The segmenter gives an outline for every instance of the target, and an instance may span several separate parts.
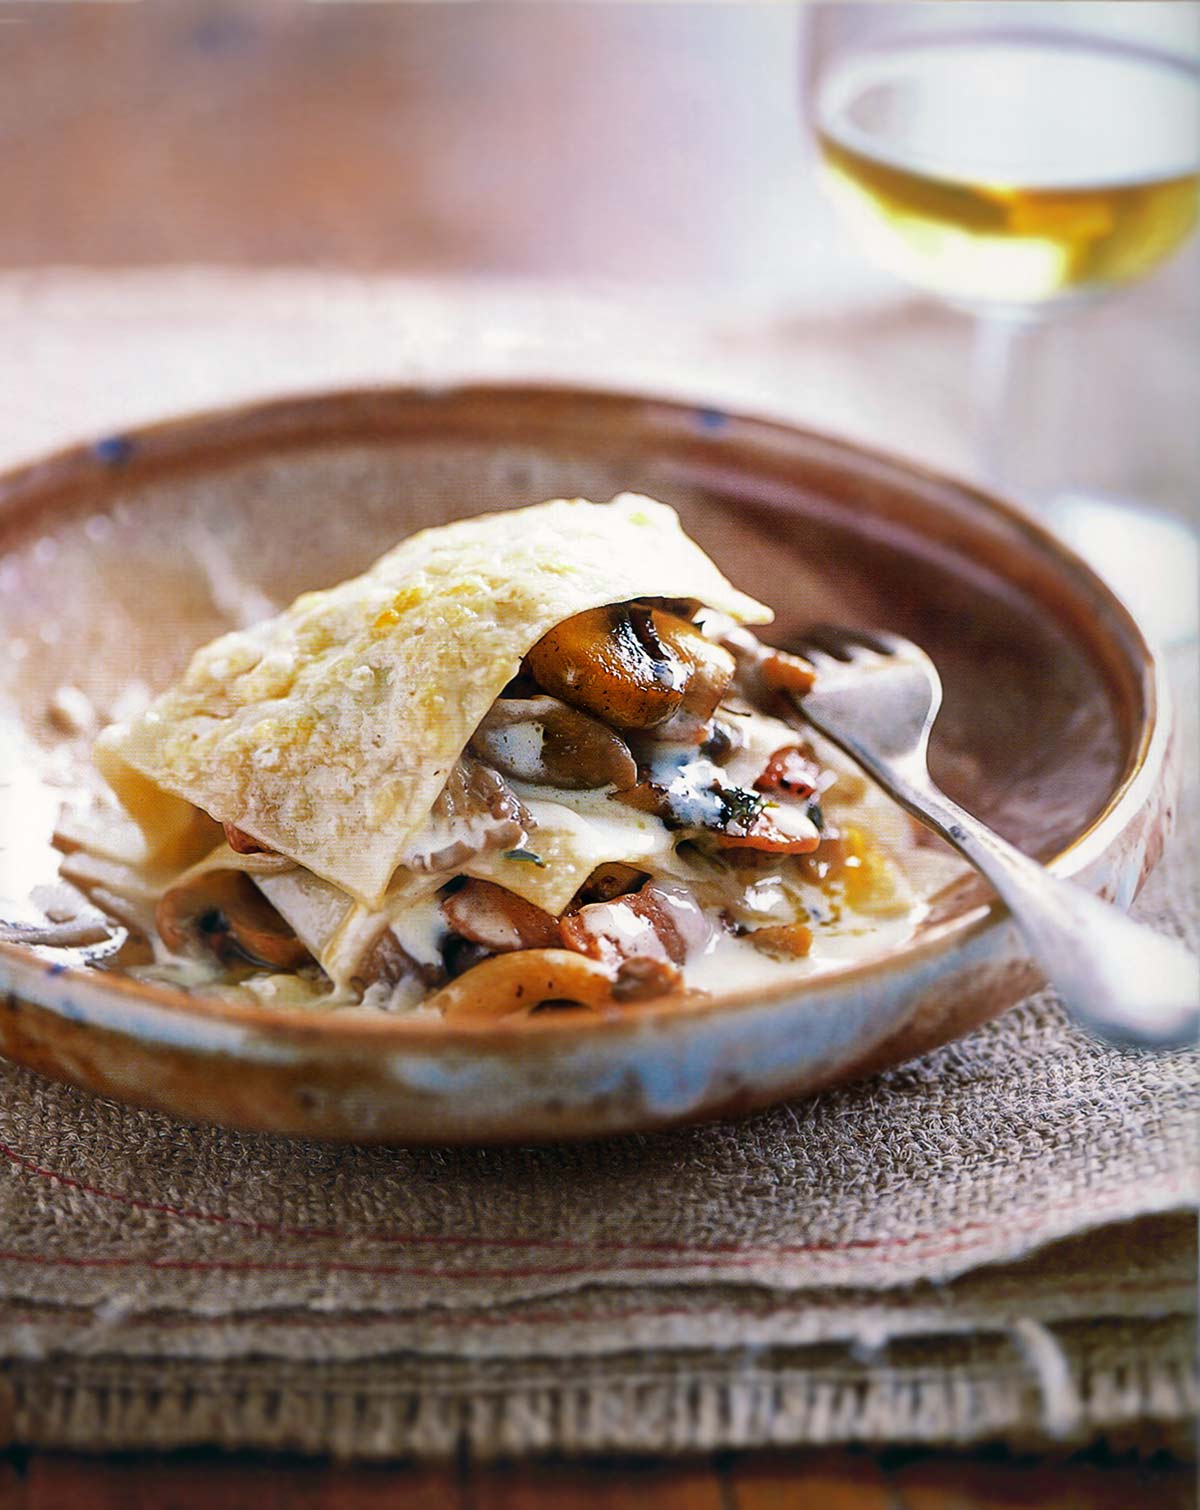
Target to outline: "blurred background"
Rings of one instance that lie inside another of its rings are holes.
[[[166,2],[0,4],[0,312],[7,334],[0,362],[0,453],[23,456],[66,437],[184,407],[337,382],[522,372],[693,390],[832,427],[963,473],[979,470],[971,435],[969,321],[873,265],[821,195],[807,115],[822,11],[886,11],[893,22],[937,12],[959,27],[979,8],[971,3],[825,7],[785,4],[388,4]],[[1025,345],[1015,372],[1006,486],[1036,495],[1069,480],[1186,512],[1196,471],[1196,254],[1193,248],[1121,295],[1065,316]],[[1188,3],[1014,4],[1011,16],[1087,17],[1089,26],[1195,46],[1198,7]]]
[[[173,3],[159,4],[4,5],[0,115],[6,209],[0,229],[0,256],[8,266],[58,261],[97,265],[216,262],[627,279],[655,283],[703,280],[786,292],[796,281],[810,208],[796,99],[798,11],[787,5],[433,4]]]

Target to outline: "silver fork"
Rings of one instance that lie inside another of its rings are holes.
[[[1177,942],[1159,936],[1075,884],[1056,877],[946,797],[931,780],[927,765],[928,738],[943,698],[940,677],[930,658],[917,645],[897,635],[821,628],[800,647],[818,670],[815,688],[795,703],[808,722],[862,766],[896,802],[942,837],[989,881],[1022,931],[1032,957],[1078,1022],[1109,1041],[1130,1045],[1177,1046],[1195,1041],[1200,1026],[1200,961]]]

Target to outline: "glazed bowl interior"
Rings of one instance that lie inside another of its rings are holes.
[[[53,880],[56,857],[48,841],[65,768],[87,749],[62,731],[61,688],[76,687],[103,710],[133,681],[158,690],[180,672],[194,647],[227,628],[246,591],[274,605],[356,573],[403,536],[430,523],[564,495],[603,500],[622,490],[644,491],[677,507],[687,528],[739,586],[773,605],[779,618],[766,636],[782,642],[817,621],[891,628],[923,644],[942,672],[947,697],[931,749],[934,774],[952,796],[1030,853],[1044,860],[1070,853],[1118,804],[1145,751],[1155,721],[1153,674],[1137,630],[1092,574],[1017,513],[950,482],[853,446],[783,426],[658,401],[569,390],[481,388],[443,392],[365,392],[299,399],[172,423],[76,449],[12,475],[0,485],[0,631],[9,650],[0,666],[0,700],[45,776],[24,770],[18,842],[4,845],[1,893],[26,898],[32,886]],[[977,924],[983,892],[966,881],[942,896],[921,929],[924,935]],[[181,1010],[262,1016],[262,1009],[209,1003],[155,988]],[[571,1013],[554,1030],[587,1034],[594,1022]],[[232,582],[211,565],[214,538],[235,570]],[[305,1031],[338,1033],[340,1019],[309,1016]],[[416,1025],[385,1018],[378,1029],[399,1034]]]

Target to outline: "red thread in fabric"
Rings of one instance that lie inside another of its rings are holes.
[[[153,1202],[97,1187],[39,1164],[0,1142],[0,1155],[17,1167],[68,1188],[130,1208],[269,1235],[299,1239],[370,1240],[386,1244],[480,1247],[507,1250],[535,1248],[568,1251],[603,1251],[620,1253],[661,1252],[698,1258],[729,1255],[745,1260],[745,1248],[737,1244],[716,1244],[703,1247],[668,1241],[650,1241],[633,1245],[596,1239],[592,1241],[521,1237],[492,1237],[458,1234],[413,1234],[348,1232],[343,1229],[278,1225]],[[852,1239],[842,1243],[783,1244],[759,1251],[759,1256],[816,1254],[904,1247],[936,1238],[952,1238],[991,1231],[996,1225],[1012,1226],[1011,1219],[998,1223],[974,1222],[904,1237]],[[1178,1177],[1162,1186],[1165,1194],[1184,1190],[1184,1182]],[[581,1272],[575,1269],[512,1271],[514,1275],[542,1273],[551,1274]],[[1060,1202],[1042,1206],[1041,1212],[1067,1209],[1067,1203]],[[382,1268],[372,1272],[419,1272]],[[1112,1201],[1088,1208],[1102,1211]],[[582,1266],[584,1273],[596,1266]]]
[[[52,1267],[93,1268],[140,1267],[173,1271],[343,1273],[457,1280],[552,1277],[619,1271],[617,1265],[584,1264],[502,1269],[473,1269],[366,1264],[333,1259],[315,1263],[287,1261],[158,1259],[115,1255],[108,1257],[32,1254],[0,1250],[0,1261]],[[877,1249],[905,1247],[942,1236],[962,1236],[965,1230],[978,1230],[984,1224],[973,1224],[973,1228],[888,1239],[864,1239],[845,1244],[785,1245],[728,1256],[723,1254],[709,1266],[717,1270],[753,1267],[777,1258],[816,1253],[830,1253],[866,1247]],[[675,1271],[688,1266],[686,1260],[704,1261],[712,1258],[715,1250],[677,1249],[685,1263],[638,1260],[623,1266],[636,1270]],[[1009,1231],[1038,1226],[1047,1210],[1066,1209],[1066,1203],[1052,1203],[1023,1220],[1008,1220],[1001,1224]],[[953,1242],[927,1248],[923,1255],[927,1259],[966,1251],[974,1244]],[[1150,1188],[1165,1196],[1183,1192],[1186,1182],[1178,1178]],[[1093,1216],[1121,1203],[1119,1193],[1108,1200],[1090,1203],[1088,1211]],[[637,1251],[608,1244],[610,1251],[631,1253]]]

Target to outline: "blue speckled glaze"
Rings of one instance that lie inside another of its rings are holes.
[[[728,415],[720,410],[709,408],[700,408],[696,410],[696,422],[701,430],[711,433],[720,432],[728,423]]]
[[[133,455],[136,448],[133,441],[128,437],[118,434],[101,438],[93,444],[93,452],[97,459],[107,465],[118,466],[128,461]]]

